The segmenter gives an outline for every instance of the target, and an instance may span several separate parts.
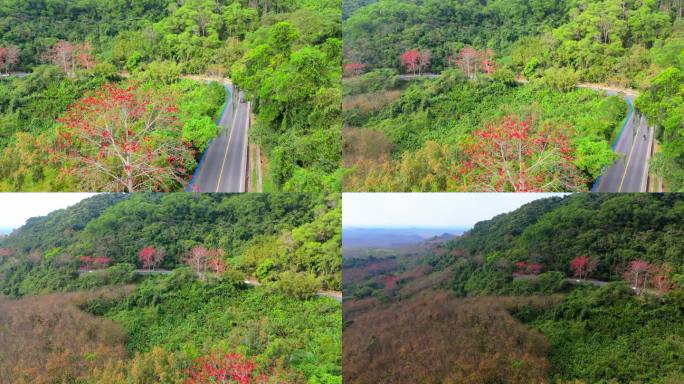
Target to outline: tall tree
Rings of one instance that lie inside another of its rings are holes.
[[[570,262],[570,268],[574,271],[574,276],[580,279],[584,279],[588,277],[592,273],[595,271],[598,265],[598,260],[595,258],[591,258],[587,256],[578,256]]]
[[[415,74],[419,68],[419,61],[420,51],[413,49],[415,50],[410,50],[403,53],[400,58],[402,64],[408,73]]]
[[[72,75],[75,67],[75,61],[76,47],[68,41],[60,40],[50,48],[47,54],[49,61],[58,66],[68,75]]]
[[[142,262],[143,268],[150,270],[154,269],[159,266],[165,257],[165,253],[164,249],[152,247],[145,247],[139,252],[138,257],[141,262]]]
[[[648,276],[651,268],[651,264],[646,261],[642,260],[634,260],[629,263],[628,269],[625,274],[625,278],[629,281],[632,286],[638,290],[646,289],[648,281]]]
[[[585,189],[586,179],[572,162],[569,137],[560,132],[558,128],[548,124],[538,126],[530,116],[524,119],[511,115],[496,123],[487,124],[484,128],[476,131],[470,140],[462,145],[464,158],[456,179],[461,178],[467,188],[482,191],[572,191]]]
[[[5,49],[4,65],[5,71],[8,74],[10,70],[14,69],[19,62],[20,58],[20,49],[16,46],[10,46]]]
[[[161,96],[151,91],[145,91],[134,88],[124,88],[114,85],[106,85],[91,96],[85,97],[72,106],[66,114],[58,120],[62,125],[58,130],[58,149],[55,153],[67,164],[65,172],[78,174],[85,187],[91,190],[125,191],[132,192],[148,190],[170,190],[179,184],[183,185],[188,174],[188,165],[193,162],[191,153],[187,146],[179,142],[177,136],[181,126],[176,116],[177,110],[175,98],[169,95]]]

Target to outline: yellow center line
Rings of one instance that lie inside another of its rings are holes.
[[[641,119],[639,119],[639,123],[637,127],[637,130],[636,135],[629,154],[625,168],[625,172],[624,173],[619,187],[618,192],[622,192],[624,181],[627,175],[628,168],[631,161],[632,155],[638,141],[639,131],[640,133],[641,127]]]
[[[235,114],[230,130],[229,138],[228,142],[224,156],[224,158],[218,180],[216,191],[218,193],[219,191],[222,178],[228,153],[232,139],[235,123],[237,119],[237,115],[239,114],[239,109],[240,108],[236,109]]]

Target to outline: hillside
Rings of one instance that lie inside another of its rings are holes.
[[[426,243],[426,247],[391,251],[376,249],[356,250],[344,263],[344,371],[351,384],[377,381],[397,383],[407,376],[416,381],[433,383],[446,382],[472,383],[491,382],[524,383],[675,383],[683,380],[679,358],[684,351],[684,258],[681,252],[683,196],[676,194],[577,194],[537,200],[516,210],[479,223],[458,238]]]
[[[265,191],[339,191],[340,130],[339,81],[341,74],[341,9],[337,2],[304,0],[277,2],[195,0],[182,2],[165,0],[127,1],[86,0],[82,1],[42,0],[33,2],[13,1],[0,3],[0,73],[13,75],[0,78],[0,149],[3,161],[0,165],[0,191],[176,191],[186,189],[208,145],[219,135],[218,120],[237,87],[247,95],[234,99],[251,102],[251,110],[243,114],[255,113],[248,141],[261,149]],[[208,85],[180,78],[189,75],[200,75],[194,79],[230,79],[227,92],[219,83]],[[127,113],[122,103],[125,99],[137,108],[153,106],[147,114]],[[128,137],[123,120],[128,120],[136,135]],[[119,163],[116,154],[124,152],[133,159]],[[93,113],[99,107],[112,114]],[[125,178],[134,180],[126,184],[119,180]]]
[[[26,224],[0,240],[0,339],[5,353],[0,354],[0,384],[44,383],[91,384],[99,383],[172,384],[209,383],[240,378],[241,382],[318,383],[341,384],[341,304],[328,292],[341,289],[341,214],[340,195],[284,194],[99,194],[46,216],[29,219]]]
[[[351,170],[344,185],[353,191],[589,191],[609,166],[630,153],[615,148],[633,97],[617,97],[606,87],[641,95],[632,103],[649,121],[659,145],[652,159],[646,159],[647,171],[664,179],[666,190],[677,191],[682,188],[681,144],[676,132],[681,129],[681,100],[684,5],[675,1],[568,0],[564,1],[405,1],[349,2],[345,21],[344,142],[345,166]],[[574,88],[581,83],[592,83],[593,91]],[[510,158],[522,158],[523,162],[511,162]],[[641,135],[649,137],[645,127]]]
[[[278,280],[279,275],[288,271],[313,275],[317,286],[328,289],[339,290],[341,282],[340,260],[341,237],[340,230],[340,208],[336,197],[318,197],[302,194],[262,195],[224,195],[142,194],[130,195],[102,194],[85,200],[65,210],[56,211],[45,217],[31,219],[22,227],[0,241],[0,248],[5,250],[0,268],[0,292],[11,296],[72,289],[82,280],[77,273],[84,256],[106,258],[112,269],[126,264],[144,268],[138,256],[142,249],[148,247],[163,249],[164,257],[157,267],[171,269],[183,266],[192,250],[198,247],[222,250],[225,262],[230,268],[265,280]]]
[[[541,263],[545,270],[556,270],[571,274],[570,261],[577,256],[585,255],[597,258],[599,262],[596,271],[596,276],[605,279],[618,279],[629,263],[639,258],[652,263],[669,263],[676,273],[683,274],[684,258],[682,236],[684,232],[684,196],[677,194],[575,194],[567,197],[536,201],[516,211],[478,224],[461,238],[446,245],[453,251],[463,252],[464,257],[492,256],[512,262]]]

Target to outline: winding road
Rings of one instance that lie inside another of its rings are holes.
[[[597,287],[601,287],[605,286],[611,282],[607,281],[604,281],[593,279],[566,278],[565,280],[567,283],[575,285],[584,284],[592,285]],[[644,292],[658,296],[663,294],[658,291],[653,289],[649,289],[639,288],[630,284],[630,288],[638,294]],[[538,277],[538,275],[516,275],[513,280],[527,280],[534,279]]]
[[[648,126],[646,118],[638,113],[634,107],[634,100],[637,94],[621,92],[605,87],[589,85],[581,87],[604,92],[608,95],[621,95],[629,105],[629,111],[619,135],[612,147],[618,158],[613,165],[607,168],[594,184],[591,192],[646,192],[648,186],[649,164],[654,138],[654,129]]]
[[[219,121],[220,133],[208,146],[188,187],[188,191],[199,192],[228,193],[242,193],[246,191],[248,144],[248,132],[250,124],[250,103],[245,101],[245,95],[240,91],[238,95],[231,84],[225,83],[228,101]]]
[[[155,269],[151,270],[145,269],[138,269],[133,272],[139,275],[167,275],[172,273],[172,270],[162,269]],[[331,298],[341,303],[343,298],[342,292],[336,291],[320,291],[316,292],[316,297],[324,297]],[[244,283],[247,285],[257,287],[262,285],[259,281],[254,278],[249,278],[244,280]],[[79,270],[78,273],[81,274],[86,274],[96,272],[96,270]]]
[[[648,192],[649,163],[655,138],[654,129],[648,125],[647,119],[634,108],[634,100],[639,95],[636,91],[611,87],[597,84],[579,84],[577,88],[584,88],[602,92],[611,96],[623,96],[629,107],[629,112],[618,137],[612,147],[613,151],[618,155],[618,159],[599,176],[592,187],[591,192]],[[439,77],[439,74],[428,73],[419,75],[400,75],[399,79],[406,81],[421,79],[433,79]],[[526,79],[516,79],[521,83],[527,83]]]

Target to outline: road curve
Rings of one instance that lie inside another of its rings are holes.
[[[648,188],[649,162],[654,139],[654,130],[648,124],[646,118],[638,113],[634,107],[634,101],[638,93],[632,90],[618,88],[597,84],[579,84],[578,87],[604,92],[608,95],[618,95],[623,97],[629,105],[629,112],[620,134],[612,147],[614,152],[619,156],[613,165],[604,170],[592,187],[591,192],[646,192]],[[439,77],[439,74],[428,73],[420,75],[400,75],[399,79],[407,81],[419,79],[433,79]],[[516,79],[521,83],[527,83],[526,79]]]
[[[205,152],[188,189],[195,192],[230,193],[242,193],[246,191],[246,175],[250,110],[249,103],[240,101],[245,97],[243,93],[235,95],[232,85],[225,84],[228,96],[228,102],[219,122],[220,131],[218,136],[210,143]]]
[[[586,88],[602,91],[609,95],[621,95],[629,105],[629,111],[624,124],[616,141],[613,145],[613,150],[619,157],[612,166],[608,167],[596,181],[591,192],[646,192],[649,169],[648,163],[654,138],[654,132],[648,125],[646,118],[638,113],[634,107],[635,95],[619,92],[613,89],[594,86],[587,86]]]

